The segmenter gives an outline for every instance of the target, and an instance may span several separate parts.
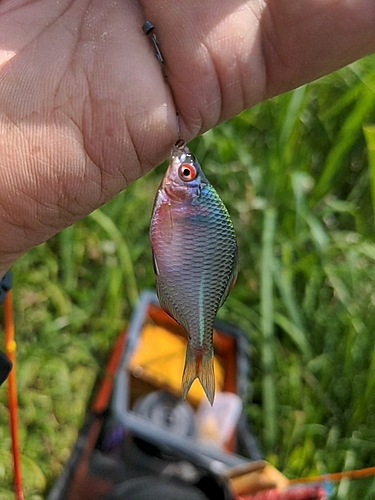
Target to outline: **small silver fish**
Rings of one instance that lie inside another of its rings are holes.
[[[182,380],[182,393],[184,400],[194,380],[198,378],[211,404],[213,404],[215,389],[212,336],[214,320],[218,310],[225,301],[236,279],[237,271],[238,250],[234,228],[228,212],[217,193],[205,176],[197,159],[190,152],[183,141],[179,140],[172,148],[170,162],[157,193],[153,210],[150,229],[150,236],[156,280],[157,293],[161,305],[188,333],[188,342],[184,370]]]

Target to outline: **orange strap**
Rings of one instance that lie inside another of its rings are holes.
[[[326,481],[332,481],[336,482],[341,480],[345,478],[352,479],[358,479],[375,475],[375,467],[366,468],[357,470],[352,470],[334,473],[308,477],[289,480],[289,484],[320,483]]]

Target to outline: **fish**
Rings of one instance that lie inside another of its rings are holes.
[[[182,381],[182,395],[185,400],[194,380],[198,378],[211,405],[213,404],[215,391],[213,333],[215,316],[225,301],[237,278],[238,258],[238,248],[234,227],[227,209],[216,191],[207,179],[198,160],[190,151],[183,140],[179,139],[172,147],[168,167],[157,192],[153,208],[150,226],[150,239],[158,298],[162,308],[186,330],[188,339]]]

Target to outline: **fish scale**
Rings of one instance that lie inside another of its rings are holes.
[[[212,405],[214,394],[213,350],[212,341],[214,320],[218,310],[224,302],[235,279],[237,271],[237,245],[234,229],[228,213],[221,199],[206,178],[198,161],[185,145],[178,143],[172,149],[170,164],[160,186],[155,200],[150,229],[150,237],[156,273],[156,289],[162,307],[187,331],[188,341],[182,385],[182,393],[185,398],[195,378],[199,379]]]

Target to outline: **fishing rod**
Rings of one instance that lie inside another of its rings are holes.
[[[9,270],[0,282],[0,304],[3,303],[3,318],[5,338],[5,353],[0,352],[0,386],[8,377],[8,400],[10,424],[12,454],[13,460],[14,484],[15,500],[24,500],[22,484],[22,480],[18,426],[18,406],[16,380],[16,345],[14,331],[13,299],[11,287],[12,283],[12,278]]]

